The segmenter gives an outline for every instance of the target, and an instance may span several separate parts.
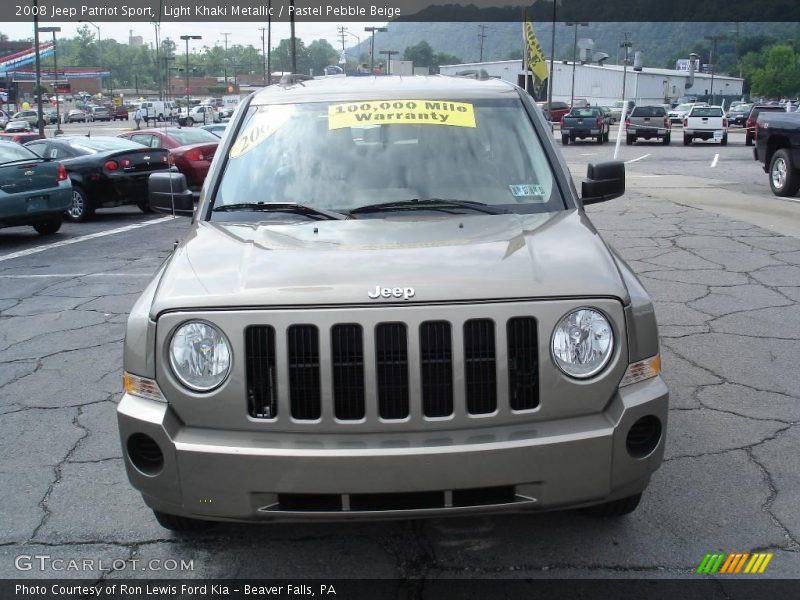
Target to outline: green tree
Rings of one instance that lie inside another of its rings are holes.
[[[308,52],[310,63],[310,67],[315,75],[320,75],[324,73],[324,68],[329,65],[336,64],[339,57],[338,53],[327,40],[320,39],[310,43],[308,47]]]
[[[291,43],[290,39],[282,39],[279,43],[272,51],[272,66],[273,70],[280,70],[284,72],[291,72]],[[296,50],[297,72],[303,74],[307,74],[311,65],[308,54],[308,51],[301,39],[296,39]]]
[[[769,47],[762,51],[763,59],[763,67],[754,68],[751,75],[753,93],[770,97],[793,97],[800,93],[800,55],[789,44],[778,44]]]
[[[406,47],[403,54],[403,60],[413,62],[415,67],[434,67],[435,61],[435,55],[434,50],[427,41],[424,40],[413,46]]]

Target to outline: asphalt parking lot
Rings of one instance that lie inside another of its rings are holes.
[[[0,577],[357,577],[361,578],[526,577],[689,577],[707,552],[771,551],[775,555],[764,577],[795,577],[800,571],[800,453],[800,376],[800,201],[775,198],[741,133],[735,132],[727,147],[699,143],[686,149],[681,143],[622,145],[620,158],[628,163],[628,193],[622,198],[586,208],[600,233],[631,263],[657,304],[665,376],[672,394],[666,459],[636,512],[620,520],[601,520],[575,513],[350,524],[223,525],[199,536],[183,538],[162,530],[126,479],[116,430],[115,403],[121,391],[122,334],[127,313],[153,272],[187,229],[188,220],[141,214],[136,207],[99,211],[97,220],[87,224],[66,224],[56,237],[45,240],[28,228],[0,230],[0,472],[0,523]],[[14,564],[18,555],[45,554],[62,559],[94,559],[92,572],[18,571]],[[577,181],[589,162],[611,159],[614,145],[577,144],[561,148]],[[151,559],[193,560],[189,571],[146,570]],[[127,124],[94,124],[93,129],[114,134]]]

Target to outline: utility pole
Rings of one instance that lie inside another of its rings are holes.
[[[219,35],[224,36],[224,55],[223,60],[224,80],[224,84],[227,90],[228,80],[227,74],[228,52],[228,36],[231,34],[228,32],[224,32]]]
[[[483,56],[484,40],[487,36],[486,37],[485,30],[486,26],[482,24],[479,27],[481,31],[478,35],[480,42],[479,62],[483,62]]]
[[[42,99],[41,80],[41,62],[39,48],[38,5],[38,0],[34,0],[33,9],[35,57],[36,84],[38,115],[38,125],[39,135],[44,139],[44,125]]]
[[[341,26],[337,28],[338,32],[338,37],[340,37],[342,48],[342,55],[346,62],[346,51],[345,46],[346,36],[347,32],[345,26]]]
[[[365,31],[371,33],[370,56],[370,70],[371,74],[374,74],[374,66],[375,32],[387,32],[389,28],[385,27],[365,27]]]
[[[199,35],[181,35],[180,39],[184,41],[186,45],[185,62],[185,85],[187,118],[188,117],[190,105],[189,69],[189,40],[198,40],[203,38]]]
[[[630,47],[632,47],[632,42],[628,40],[628,32],[624,32],[624,40],[620,44],[619,48],[624,48],[623,69],[623,75],[622,98],[623,104],[624,106],[625,96],[626,82],[629,51]],[[624,113],[624,107],[623,110]]]
[[[577,57],[577,44],[578,26],[588,26],[589,24],[585,22],[567,22],[566,25],[574,27],[574,39],[573,52],[572,75],[571,94],[571,98],[570,107],[572,107],[574,103],[574,98],[575,76]]]
[[[296,49],[294,6],[294,0],[290,0],[289,4],[290,8],[290,31],[291,53],[291,74],[297,74]]]
[[[258,29],[261,31],[262,53],[263,80],[265,86],[267,84],[267,70],[265,48],[265,34],[266,28],[263,27]]]
[[[704,36],[704,39],[712,41],[712,48],[709,57],[709,62],[711,65],[711,79],[710,86],[711,104],[714,105],[714,76],[715,72],[714,55],[716,54],[717,42],[727,40],[727,35],[715,34],[716,35]]]
[[[268,0],[268,11],[267,34],[267,85],[271,85],[271,0]]]

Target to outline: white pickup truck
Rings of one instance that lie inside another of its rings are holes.
[[[683,129],[684,145],[688,146],[697,138],[704,140],[712,140],[717,141],[722,145],[727,145],[728,137],[727,135],[728,123],[727,119],[722,108],[718,106],[693,106],[683,120]]]

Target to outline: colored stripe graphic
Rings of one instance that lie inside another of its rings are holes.
[[[742,554],[741,558],[735,566],[735,569],[730,572],[736,573],[738,574],[742,569],[747,559],[750,555],[749,553],[745,553],[743,554]]]
[[[768,554],[766,554],[765,558],[761,565],[759,570],[758,573],[764,573],[765,570],[768,564],[771,560],[773,556],[772,552]]]
[[[731,568],[738,560],[740,556],[739,554],[732,553],[728,554],[727,558],[724,562],[719,572],[722,574],[729,573]]]
[[[774,555],[771,553],[754,553],[740,552],[727,554],[719,553],[707,553],[702,560],[696,569],[696,573],[701,574],[738,574],[743,572],[745,574],[763,574]]]

